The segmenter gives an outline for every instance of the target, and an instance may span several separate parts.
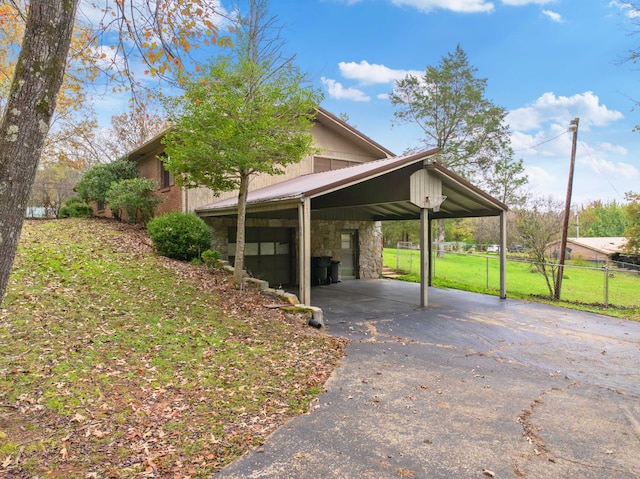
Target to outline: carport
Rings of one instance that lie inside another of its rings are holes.
[[[298,253],[299,289],[300,299],[305,305],[311,305],[311,220],[358,220],[362,221],[421,220],[421,268],[420,307],[428,306],[428,287],[431,283],[431,252],[432,222],[439,219],[494,216],[500,216],[500,298],[506,298],[506,205],[476,187],[437,162],[438,148],[414,154],[373,161],[341,169],[305,175],[249,192],[247,200],[246,218],[297,219],[299,232]],[[198,210],[197,214],[203,217],[237,217],[237,197],[220,201]]]

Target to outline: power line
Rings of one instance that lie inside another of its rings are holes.
[[[542,145],[550,142],[564,135],[569,133],[569,131],[567,130],[550,139],[543,141],[537,144],[513,151],[515,152],[528,151],[526,150],[534,149]]]
[[[623,197],[606,175],[599,168],[597,162],[593,156],[592,156],[590,151],[588,147],[581,141],[580,140],[580,144],[585,150],[592,161],[592,165],[601,176],[604,177],[607,182],[620,198],[624,198]]]

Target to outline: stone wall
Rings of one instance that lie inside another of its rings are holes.
[[[341,221],[311,220],[311,256],[330,256],[336,261],[341,261],[341,231],[358,231],[358,279],[377,279],[381,276],[383,259],[382,228],[380,222],[356,221]],[[228,244],[228,228],[237,225],[234,218],[204,218],[212,232],[212,249],[219,251],[222,259],[228,260],[227,248]],[[298,220],[247,219],[246,227],[287,228],[293,228],[295,232],[295,243],[292,249],[292,256],[294,263],[298,261]]]
[[[358,249],[359,257],[357,277],[361,279],[374,279],[379,278],[382,272],[382,230],[380,222],[352,221],[311,221],[312,232],[311,237],[311,256],[330,256],[335,260],[341,261],[341,232],[357,230],[358,234]]]

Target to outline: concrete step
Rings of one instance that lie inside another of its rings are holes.
[[[395,269],[387,267],[383,267],[382,276],[384,278],[388,278],[392,279],[397,277],[402,276],[402,273],[398,273]]]

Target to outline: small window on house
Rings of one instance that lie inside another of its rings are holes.
[[[361,163],[359,162],[328,158],[314,157],[314,173],[335,170],[356,165]]]
[[[332,159],[332,170],[341,169],[346,167],[351,166],[356,163],[348,161],[344,160],[340,160]]]
[[[160,164],[160,188],[169,188],[171,185],[171,177],[170,172],[166,169],[162,160],[159,160]]]
[[[314,158],[314,173],[322,172],[331,170],[331,159],[327,158]]]

